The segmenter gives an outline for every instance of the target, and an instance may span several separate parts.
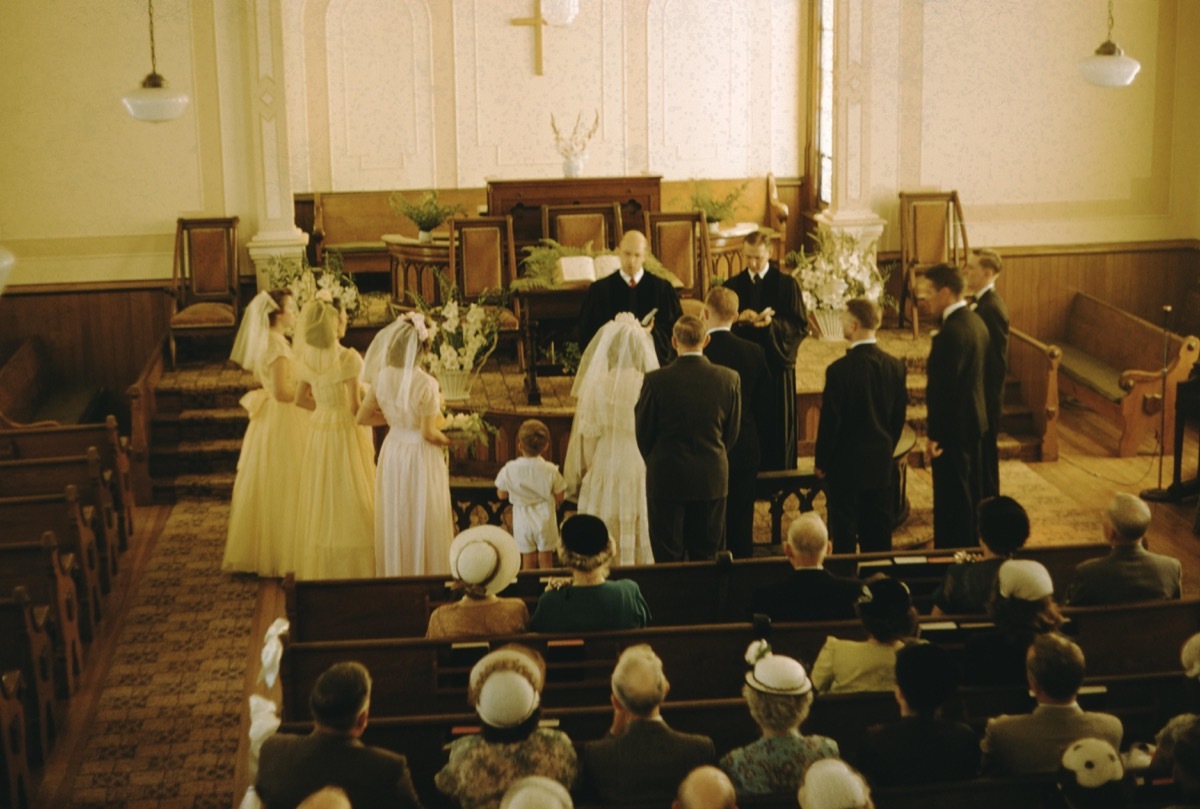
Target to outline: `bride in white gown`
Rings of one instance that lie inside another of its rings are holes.
[[[576,499],[579,512],[601,517],[618,547],[615,561],[625,565],[653,563],[649,537],[645,480],[646,466],[636,444],[634,407],[638,399],[645,372],[659,368],[651,336],[631,313],[622,313],[601,328],[584,352],[572,391],[577,403],[564,468],[568,494]]]

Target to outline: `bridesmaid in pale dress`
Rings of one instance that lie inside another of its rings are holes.
[[[359,375],[364,362],[355,350],[341,346],[339,338],[344,336],[348,319],[339,302],[317,299],[307,303],[301,313],[297,334],[298,403],[314,408],[300,472],[296,523],[297,551],[295,571],[298,579],[362,578],[374,576],[374,450],[369,429],[358,426],[354,419],[360,403]]]
[[[291,292],[285,289],[260,292],[246,309],[230,358],[256,376],[262,387],[245,394],[240,403],[249,413],[249,423],[242,441],[232,499],[225,552],[221,568],[228,572],[247,572],[266,577],[284,575],[293,556],[295,498],[309,413],[293,404],[296,390],[292,350],[286,334],[295,326],[297,311]]]
[[[380,576],[449,574],[449,551],[454,532],[450,500],[448,463],[444,449],[450,442],[442,430],[445,425],[438,381],[420,367],[420,355],[429,349],[430,330],[420,312],[408,312],[378,334],[368,351],[362,379],[371,386],[358,412],[358,423],[390,426],[382,447],[376,479],[375,549],[376,573]]]

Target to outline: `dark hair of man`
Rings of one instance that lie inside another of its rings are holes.
[[[1027,654],[1026,666],[1029,676],[1046,695],[1057,701],[1065,701],[1074,698],[1082,683],[1085,672],[1085,660],[1082,650],[1074,643],[1058,633],[1047,633],[1038,636],[1034,639]]]
[[[287,301],[293,294],[291,290],[287,288],[277,288],[268,291],[268,294],[278,308],[268,314],[268,324],[272,327],[276,325],[278,319],[283,313]]]
[[[896,652],[895,669],[896,683],[910,709],[923,716],[932,716],[940,706],[947,702],[956,692],[959,680],[957,666],[950,653],[938,645],[930,643],[916,643],[904,646]]]
[[[1002,557],[1009,556],[1024,545],[1030,534],[1030,522],[1025,509],[1013,498],[1001,495],[987,498],[981,501],[977,510],[980,535],[983,542],[992,552]]]
[[[678,344],[680,349],[699,349],[703,343],[706,332],[703,323],[699,318],[689,315],[683,315],[675,323],[673,327],[673,335]]]
[[[873,331],[879,328],[882,321],[882,316],[879,306],[868,298],[864,297],[858,297],[847,302],[846,307],[848,313],[857,320],[864,329]]]
[[[770,249],[772,242],[772,235],[761,230],[757,230],[745,235],[743,244],[747,246],[756,247],[762,245]]]
[[[705,304],[712,313],[722,320],[727,320],[736,318],[738,314],[739,300],[737,293],[725,286],[715,286],[706,294]]]
[[[319,676],[310,696],[310,708],[314,721],[318,724],[334,730],[345,732],[351,729],[368,702],[371,688],[369,672],[362,664],[355,662],[336,663]]]
[[[980,266],[990,271],[994,274],[1000,274],[1002,267],[1002,262],[1000,257],[996,252],[986,249],[976,249],[971,251],[974,259]]]
[[[964,288],[964,280],[958,268],[948,264],[939,264],[926,271],[925,275],[931,285],[937,289],[949,288],[957,296],[961,296]]]

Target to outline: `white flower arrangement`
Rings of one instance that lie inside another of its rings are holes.
[[[565,159],[577,158],[586,153],[588,143],[598,129],[599,121],[598,110],[592,125],[585,133],[582,129],[581,112],[578,116],[569,137],[562,134],[553,115],[551,117],[551,124],[555,142],[555,147],[559,154]]]
[[[496,428],[484,420],[480,412],[456,412],[446,414],[446,423],[442,429],[454,443],[468,445],[485,444],[489,436],[497,432]]]
[[[858,297],[866,297],[883,305],[890,305],[891,301],[885,290],[887,273],[880,270],[874,259],[875,243],[860,246],[854,235],[821,230],[815,238],[817,248],[816,252],[792,251],[785,256],[784,264],[796,267],[792,273],[800,285],[805,305],[807,309],[841,310],[851,300]]]
[[[444,371],[474,371],[481,367],[497,345],[500,328],[499,312],[504,303],[504,294],[485,291],[476,302],[465,303],[458,288],[438,274],[443,299],[448,302],[439,307],[430,307],[417,295],[410,292],[425,322],[429,323],[432,333],[431,347],[424,359],[428,368],[435,376]]]
[[[302,308],[310,300],[319,299],[331,302],[336,297],[352,321],[358,313],[361,301],[359,291],[352,277],[344,271],[340,254],[331,250],[327,254],[325,267],[310,267],[305,260],[274,258],[268,268],[269,282],[272,288],[286,288],[291,290],[298,308]]]

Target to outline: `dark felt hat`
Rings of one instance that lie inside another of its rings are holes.
[[[562,543],[565,550],[577,555],[588,557],[595,556],[605,551],[609,544],[609,535],[606,525],[599,517],[588,514],[575,514],[562,523]]]

